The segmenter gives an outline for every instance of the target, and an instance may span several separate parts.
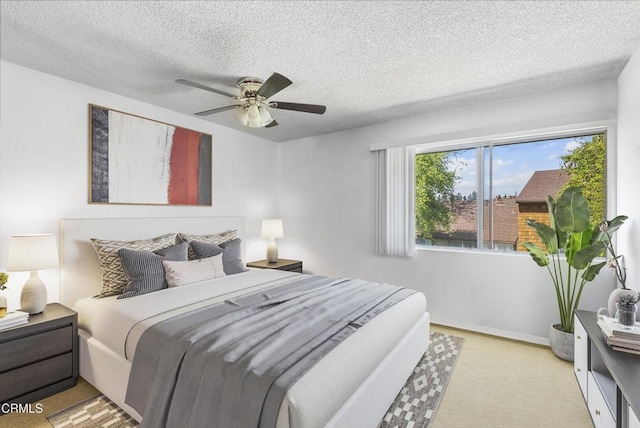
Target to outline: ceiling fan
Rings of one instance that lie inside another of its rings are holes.
[[[274,73],[265,81],[257,78],[249,77],[242,78],[237,81],[240,95],[236,96],[201,84],[183,79],[176,79],[177,83],[205,90],[232,98],[241,103],[193,113],[198,116],[205,116],[229,110],[238,109],[238,118],[243,125],[250,127],[263,127],[270,128],[278,125],[277,121],[270,115],[269,108],[320,114],[325,113],[326,107],[322,105],[308,104],[274,101],[266,101],[271,97],[293,83],[290,79],[278,73]]]

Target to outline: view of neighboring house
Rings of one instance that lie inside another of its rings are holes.
[[[527,225],[527,220],[529,219],[549,224],[549,216],[546,202],[548,194],[555,198],[559,191],[567,182],[569,178],[565,171],[558,169],[559,170],[536,171],[516,199],[518,206],[518,212],[517,227],[519,239],[517,251],[527,251],[523,245],[524,242],[531,242],[540,246],[544,247],[535,230]]]
[[[494,249],[506,251],[526,251],[523,242],[531,242],[542,245],[534,230],[526,224],[528,219],[549,223],[549,217],[546,203],[547,195],[555,197],[560,190],[568,182],[568,174],[563,170],[558,170],[535,171],[518,196],[500,196],[494,197],[491,204],[485,199],[483,206],[483,248],[489,248],[492,239]],[[454,200],[451,207],[454,218],[449,230],[437,230],[433,236],[433,245],[454,247],[477,248],[477,214],[478,205],[475,199]],[[490,236],[489,222],[493,216],[493,237]]]

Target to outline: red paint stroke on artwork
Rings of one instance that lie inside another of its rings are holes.
[[[182,128],[176,127],[174,132],[173,141],[170,159],[170,179],[168,193],[169,204],[198,205],[198,169],[199,153],[200,133]]]

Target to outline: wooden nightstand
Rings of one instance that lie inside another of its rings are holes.
[[[302,261],[283,259],[278,259],[275,263],[270,263],[266,260],[255,261],[247,263],[247,267],[255,268],[268,269],[273,269],[287,271],[302,273]]]
[[[58,303],[52,303],[47,305],[41,314],[30,316],[27,324],[0,331],[0,402],[23,403],[31,403],[74,386],[77,381],[79,365],[77,319],[77,313]]]

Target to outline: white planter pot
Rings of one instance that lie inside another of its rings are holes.
[[[561,325],[557,324],[551,326],[549,336],[551,349],[555,355],[564,360],[569,361],[574,361],[574,333],[567,333],[559,329]]]

